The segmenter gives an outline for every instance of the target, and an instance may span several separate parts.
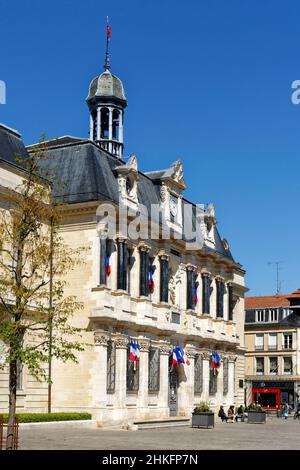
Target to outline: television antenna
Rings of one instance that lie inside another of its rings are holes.
[[[276,267],[276,295],[278,295],[281,293],[282,281],[279,277],[280,265],[285,261],[276,261],[272,262],[268,262],[268,265],[275,265]]]

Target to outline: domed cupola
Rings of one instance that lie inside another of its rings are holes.
[[[110,72],[110,65],[108,48],[110,37],[110,27],[108,24],[107,29],[107,39],[106,56],[104,68],[104,72],[91,81],[89,90],[89,94],[86,100],[90,111],[90,139],[98,143],[100,147],[117,157],[122,159],[123,151],[123,127],[124,111],[127,105],[123,84],[120,79]]]

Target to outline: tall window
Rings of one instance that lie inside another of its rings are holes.
[[[270,374],[275,375],[278,373],[278,358],[276,357],[270,357],[269,360],[269,364]]]
[[[264,373],[264,358],[262,357],[257,357],[256,360],[256,374],[259,375],[263,375]]]
[[[148,382],[148,390],[151,392],[155,392],[159,391],[160,385],[160,352],[159,348],[150,348],[149,353],[149,361]]]
[[[283,336],[283,349],[292,349],[292,333],[284,333]]]
[[[112,393],[115,391],[115,376],[116,358],[116,354],[115,343],[111,341],[108,341],[107,350],[107,392]]]
[[[228,393],[228,375],[228,371],[229,363],[228,358],[225,358],[223,362],[223,393],[226,394]]]
[[[270,309],[270,321],[274,322],[278,321],[278,309]]]
[[[269,336],[268,345],[268,349],[271,350],[277,350],[277,333],[270,333]]]
[[[210,359],[210,366],[209,385],[209,394],[212,395],[216,394],[217,392],[217,382],[218,372],[212,368],[212,359]]]
[[[255,350],[263,350],[264,348],[264,334],[256,334],[255,337]]]
[[[264,322],[265,320],[265,311],[263,310],[257,310],[256,313],[256,321],[259,322]]]
[[[135,370],[135,365],[133,361],[130,360],[130,345],[128,345],[127,354],[127,391],[138,391],[139,389],[139,362],[137,362],[136,366]]]
[[[203,360],[201,355],[197,354],[195,357],[194,366],[194,393],[197,394],[201,394],[203,389]]]
[[[290,357],[284,357],[284,374],[292,374],[292,358]]]

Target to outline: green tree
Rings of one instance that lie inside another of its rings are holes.
[[[38,150],[25,159],[18,159],[19,166],[23,167],[21,184],[13,191],[9,191],[7,208],[0,210],[0,336],[7,349],[5,364],[1,367],[7,367],[9,374],[9,413],[8,426],[15,422],[17,387],[17,376],[18,366],[26,365],[30,374],[38,381],[49,381],[48,366],[53,358],[65,361],[77,361],[76,353],[83,350],[83,345],[80,339],[80,329],[72,326],[70,320],[74,312],[82,308],[82,304],[73,296],[65,296],[66,277],[71,270],[82,261],[83,248],[73,249],[65,243],[59,232],[61,207],[53,202],[51,194],[52,183],[50,173],[43,179],[40,171],[42,160],[46,158],[44,152]],[[12,449],[13,441],[12,432],[8,431],[7,436],[6,449]]]

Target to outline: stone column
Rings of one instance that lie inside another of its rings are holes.
[[[160,302],[163,302],[168,303],[169,297],[169,256],[165,254],[162,254],[159,256],[160,260]]]
[[[149,292],[148,288],[149,266],[149,248],[145,246],[141,246],[139,249],[140,257],[140,296],[148,296]]]
[[[160,385],[158,397],[158,405],[163,417],[169,417],[169,358],[171,350],[171,346],[166,343],[159,345],[160,351]]]
[[[228,358],[228,400],[230,401],[230,405],[234,405],[235,387],[235,368],[236,356],[234,355],[229,355]]]
[[[106,375],[107,373],[107,346],[109,338],[109,334],[104,331],[95,331],[94,336],[94,349],[95,357],[94,364],[91,369],[92,375],[92,407],[95,408],[96,412],[97,419],[102,423],[105,418],[103,414],[106,410],[107,398],[107,393],[106,389],[107,379]]]
[[[119,411],[119,417],[118,421],[121,422],[125,421],[127,417],[126,404],[126,389],[127,367],[127,358],[128,338],[123,335],[116,334],[112,335],[112,339],[115,343],[116,351],[116,369],[115,392],[115,406]]]
[[[110,107],[109,110],[109,141],[112,141],[113,135],[113,108]],[[109,152],[112,152],[112,142],[109,142]]]
[[[210,358],[211,356],[209,352],[204,352],[202,353],[203,361],[203,390],[202,397],[203,401],[205,401],[209,402],[210,397],[209,394],[209,387],[210,367]]]
[[[117,272],[117,289],[120,289],[126,291],[127,289],[127,279],[128,261],[128,257],[127,240],[124,238],[118,237],[117,240],[118,261]]]
[[[138,404],[138,411],[140,419],[147,418],[148,404],[148,380],[149,358],[149,353],[150,341],[147,339],[138,340],[140,346],[140,350],[139,373],[139,381]]]
[[[178,409],[179,415],[185,416],[189,416],[193,408],[194,404],[194,366],[195,350],[192,348],[186,348],[185,352],[190,362],[190,365],[186,365],[180,366],[180,374],[179,378],[178,399]]]
[[[98,107],[97,110],[97,131],[96,129],[97,135],[97,140],[99,141],[101,138],[101,107]]]
[[[119,113],[119,142],[122,143],[123,143],[123,113],[121,110]]]
[[[93,142],[94,138],[94,121],[92,116],[92,112],[90,115],[90,140],[92,140]]]

